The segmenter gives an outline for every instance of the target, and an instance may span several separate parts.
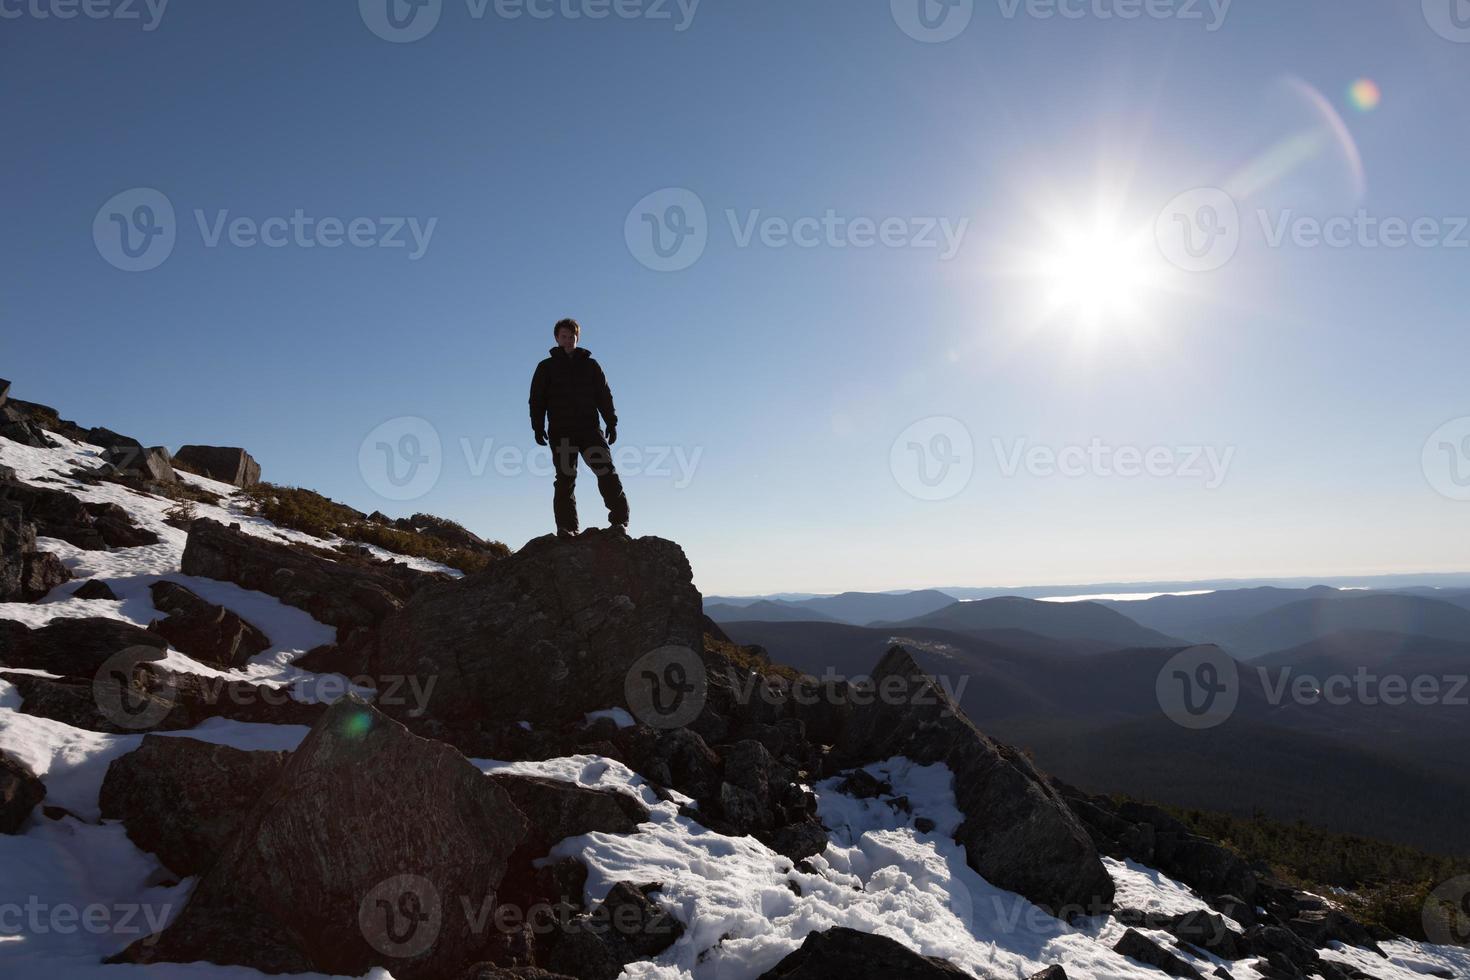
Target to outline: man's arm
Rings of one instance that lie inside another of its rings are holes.
[[[545,432],[547,408],[546,399],[547,375],[546,365],[543,361],[536,367],[531,384],[529,400],[529,407],[532,426],[539,442]]]
[[[598,410],[608,430],[615,430],[617,425],[617,418],[612,393],[600,363],[597,367],[596,382],[596,401]]]

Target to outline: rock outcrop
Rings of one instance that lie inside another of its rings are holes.
[[[1114,951],[1136,961],[1156,968],[1171,976],[1191,980],[1203,980],[1202,975],[1192,966],[1179,957],[1130,927],[1114,946]]]
[[[416,571],[401,563],[332,561],[299,548],[255,536],[203,517],[191,523],[182,563],[182,573],[236,583],[246,589],[263,592],[310,613],[318,621],[337,627],[340,640],[357,630],[372,628],[402,607],[418,588],[443,577]]]
[[[116,959],[138,963],[206,961],[276,972],[319,972],[355,976],[381,965],[405,980],[452,978],[480,961],[490,938],[466,912],[492,907],[509,858],[526,833],[526,821],[507,794],[449,746],[421,739],[358,699],[345,698],[331,707],[292,756],[281,775],[262,795],[193,892],[185,909],[163,933],[132,945]]]
[[[261,468],[254,458],[242,448],[187,445],[180,448],[173,458],[175,464],[186,471],[241,488],[248,488],[260,482]]]
[[[1115,889],[1090,836],[1057,791],[1023,754],[984,735],[967,719],[945,690],[917,666],[906,650],[894,646],[871,673],[873,696],[853,708],[838,743],[839,755],[850,764],[859,765],[902,755],[920,764],[945,763],[953,773],[956,802],[966,818],[955,833],[956,840],[965,846],[969,865],[994,885],[1014,891],[1065,919],[1109,910]]]
[[[136,750],[111,761],[100,794],[101,817],[123,821],[129,838],[141,849],[156,854],[166,867],[181,877],[198,875],[208,870],[246,819],[252,807],[285,768],[287,752],[250,752],[187,738],[148,735]]]
[[[682,924],[658,907],[648,896],[657,886],[638,887],[628,882],[617,882],[595,909],[568,922],[550,954],[548,965],[551,970],[586,980],[616,980],[628,963],[655,957],[677,941],[684,931]]]
[[[55,587],[70,579],[71,574],[53,553],[37,551],[36,527],[27,520],[21,506],[17,502],[0,500],[0,602],[32,602],[44,597]]]
[[[134,648],[147,648],[151,653],[141,651],[133,660],[162,660],[169,644],[162,637],[120,620],[98,617],[53,619],[45,626],[33,629],[12,621],[0,620],[0,667],[36,669],[60,675],[91,679],[119,653]]]
[[[129,445],[117,445],[105,450],[102,457],[116,473],[161,483],[175,483],[177,479],[168,450],[164,447],[145,447]]]
[[[157,544],[160,539],[154,532],[138,527],[127,512],[117,504],[84,502],[72,494],[55,488],[34,486],[14,479],[0,479],[0,502],[9,501],[19,505],[25,520],[34,524],[37,535],[63,540],[81,549],[98,551],[110,548],[125,548]]]
[[[168,640],[174,647],[201,662],[227,670],[242,666],[252,658],[270,647],[271,641],[262,631],[231,611],[207,601],[177,583],[161,581],[150,587],[154,606],[166,614],[166,618],[153,621],[147,628]]]
[[[361,642],[341,649],[335,670],[377,677],[437,677],[438,681],[429,713],[416,727],[466,747],[499,724],[528,721],[538,725],[556,725],[580,718],[585,712],[626,705],[629,671],[641,657],[671,645],[692,652],[701,648],[701,600],[682,550],[671,542],[652,537],[632,539],[621,533],[592,531],[574,540],[541,537],[479,574],[423,588]]]
[[[0,834],[16,834],[45,795],[45,786],[27,767],[4,752],[0,752]]]

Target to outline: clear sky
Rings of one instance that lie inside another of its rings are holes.
[[[577,316],[616,393],[634,532],[679,540],[704,591],[727,593],[1466,569],[1470,487],[1470,193],[1470,24],[1445,0],[1216,0],[953,0],[798,0],[490,0],[202,3],[0,0],[0,121],[5,233],[0,239],[0,370],[15,394],[172,448],[189,441],[248,446],[274,481],[314,488],[367,511],[441,513],[515,547],[551,528],[550,477],[514,456],[532,451],[527,382],[559,316]],[[395,488],[377,444],[427,460]],[[590,479],[579,494],[585,524],[603,518]]]

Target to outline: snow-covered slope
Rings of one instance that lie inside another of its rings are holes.
[[[1059,962],[1079,980],[1159,980],[1164,974],[1111,951],[1124,928],[1109,916],[1066,926],[1016,895],[993,887],[968,867],[951,834],[960,821],[949,770],[895,758],[868,768],[910,801],[911,812],[899,812],[882,801],[852,799],[831,779],[813,787],[832,842],[805,870],[749,837],[722,837],[680,812],[681,796],[666,802],[624,764],[595,755],[539,762],[477,761],[482,770],[533,774],[636,795],[651,817],[634,835],[591,834],[561,841],[552,857],[577,856],[589,867],[588,898],[601,899],[615,881],[661,882],[657,900],[687,927],[683,938],[654,960],[629,965],[625,977],[754,980],[799,946],[808,933],[839,925],[884,935],[926,955],[944,958],[980,977],[1021,978]],[[252,970],[208,965],[104,966],[100,960],[168,923],[186,900],[194,881],[174,883],[154,857],[135,848],[117,823],[99,821],[98,793],[109,762],[139,745],[140,735],[104,735],[23,714],[15,687],[0,681],[0,749],[29,765],[47,784],[46,803],[72,814],[55,821],[37,811],[19,836],[0,835],[0,977],[91,978],[109,977],[242,978],[265,976]],[[85,500],[117,503],[162,540],[155,546],[99,552],[83,551],[58,540],[41,539],[78,576],[38,604],[0,603],[0,617],[38,626],[58,617],[109,616],[144,626],[161,615],[152,605],[149,587],[162,578],[178,582],[263,628],[276,644],[239,671],[221,672],[171,650],[165,663],[171,669],[286,686],[305,701],[317,698],[318,676],[291,666],[302,653],[333,638],[333,630],[271,597],[179,573],[186,534],[163,521],[173,502],[138,494],[116,484],[82,485],[64,477],[73,467],[98,465],[95,449],[57,437],[60,449],[31,449],[0,438],[0,461],[27,481],[65,489]],[[1416,980],[1432,972],[1470,978],[1470,951],[1401,941],[1383,944],[1390,961],[1351,947],[1325,953],[1385,980]],[[1191,890],[1144,866],[1108,860],[1121,907],[1177,913],[1206,906]],[[307,735],[304,727],[252,724],[213,719],[188,732],[167,733],[249,749],[291,750]],[[322,543],[243,513],[233,488],[181,472],[180,478],[225,497],[224,506],[197,505],[197,515],[230,522],[261,536]],[[82,601],[70,596],[88,578],[106,579],[118,602]],[[1243,961],[1228,965],[1236,980],[1256,980],[1259,975]],[[1225,961],[1197,960],[1194,965],[1205,975]],[[424,568],[448,571],[433,564],[392,556]]]

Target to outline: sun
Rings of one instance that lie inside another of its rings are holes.
[[[1131,231],[1120,227],[1116,221],[1107,217],[1095,217],[1087,220],[1065,219],[1050,222],[1050,240],[1041,244],[1030,264],[1029,277],[1036,281],[1044,320],[1070,321],[1089,330],[1134,326],[1149,313],[1149,301],[1159,285],[1158,255],[1150,229]]]

